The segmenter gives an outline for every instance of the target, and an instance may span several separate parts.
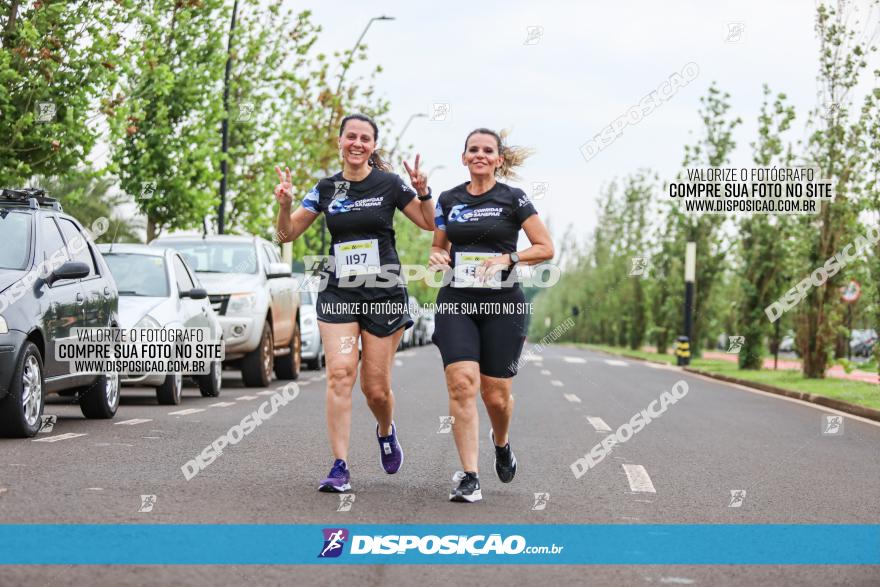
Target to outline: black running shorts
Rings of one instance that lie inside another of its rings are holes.
[[[510,378],[517,374],[517,365],[526,337],[526,325],[527,307],[521,288],[500,291],[486,290],[471,290],[447,286],[440,289],[436,302],[435,329],[432,339],[441,351],[444,367],[462,361],[477,361],[480,366],[480,373],[491,377]]]
[[[330,323],[358,323],[361,329],[379,337],[387,337],[401,328],[409,328],[415,323],[409,314],[407,289],[398,287],[389,288],[386,296],[370,299],[366,299],[358,293],[357,288],[345,289],[327,283],[326,290],[319,292],[316,308],[318,320]]]

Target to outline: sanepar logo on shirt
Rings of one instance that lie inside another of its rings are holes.
[[[454,205],[450,210],[449,219],[450,222],[463,222],[476,221],[484,217],[497,217],[501,215],[502,211],[502,207],[494,207],[478,208],[474,209],[468,208],[467,204]]]

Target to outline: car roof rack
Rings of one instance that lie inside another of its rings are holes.
[[[40,206],[49,206],[54,210],[58,212],[62,212],[62,208],[60,202],[55,198],[47,196],[45,190],[41,188],[0,188],[0,204],[4,203],[27,204],[30,209],[39,209]]]

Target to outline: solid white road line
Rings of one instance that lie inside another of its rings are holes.
[[[654,486],[645,468],[641,465],[625,464],[621,464],[624,470],[628,480],[630,487],[633,492],[643,492],[656,493]]]
[[[605,421],[601,417],[586,416],[586,418],[595,430],[597,432],[609,432],[612,430]]]
[[[135,425],[152,421],[152,419],[140,419],[136,418],[136,419],[125,420],[123,421],[115,422],[114,425]]]
[[[176,415],[180,416],[184,415],[188,415],[200,412],[205,411],[204,409],[191,408],[168,413],[168,415]]]
[[[86,433],[67,433],[38,439],[32,439],[33,442],[54,442],[81,437],[87,435]]]
[[[563,394],[565,398],[566,399],[570,402],[575,403],[581,403],[580,399],[577,395],[573,394]]]
[[[551,384],[554,386],[561,387],[563,386],[563,383],[559,380],[551,380]]]
[[[587,362],[585,358],[580,357],[568,356],[563,357],[563,358],[565,362],[569,363],[582,364]]]
[[[609,365],[614,366],[628,366],[628,363],[624,361],[613,359],[604,359],[604,362]]]

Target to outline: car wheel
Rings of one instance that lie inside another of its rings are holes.
[[[13,374],[9,391],[4,399],[0,401],[0,433],[4,436],[29,437],[34,436],[40,428],[44,403],[43,384],[43,364],[37,347],[28,340],[23,347],[17,364]]]
[[[271,381],[271,375],[273,370],[274,356],[274,348],[271,327],[267,322],[264,326],[259,346],[244,357],[241,362],[242,368],[242,378],[243,382],[246,387],[267,387]]]
[[[181,373],[169,373],[161,385],[156,388],[156,394],[159,404],[164,405],[179,405],[181,401],[183,381],[183,377]]]
[[[222,364],[220,360],[212,362],[209,373],[205,375],[200,375],[196,377],[197,384],[203,397],[216,397],[220,395],[222,384]]]
[[[95,419],[109,419],[115,416],[119,403],[119,377],[117,373],[107,373],[99,376],[93,384],[87,388],[80,398],[80,407],[84,417]]]
[[[277,377],[283,380],[296,380],[300,372],[302,363],[301,350],[301,335],[298,318],[295,322],[294,333],[289,347],[290,351],[289,354],[278,357],[276,361],[274,370]]]

